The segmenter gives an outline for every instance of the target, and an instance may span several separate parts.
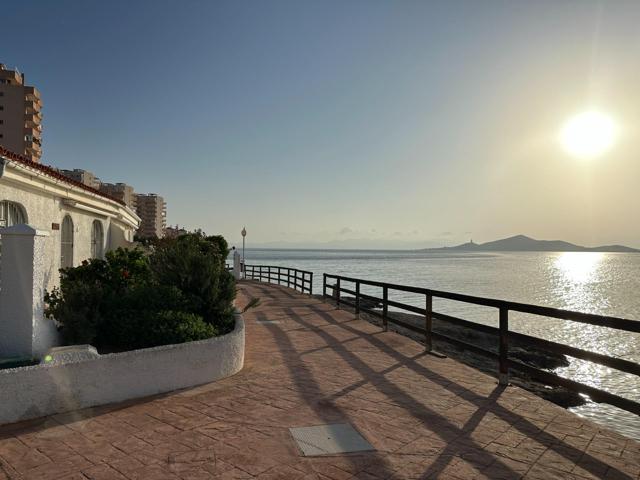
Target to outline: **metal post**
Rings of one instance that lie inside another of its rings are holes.
[[[356,280],[356,287],[355,310],[356,318],[360,318],[360,282]]]
[[[499,314],[499,385],[508,385],[509,379],[508,356],[508,309],[505,307],[500,307]]]
[[[327,291],[327,276],[325,272],[323,275],[323,298],[326,298],[327,296],[326,289]]]
[[[313,272],[310,272],[309,287],[309,294],[312,295],[313,293]]]
[[[246,227],[243,227],[241,233],[243,240],[242,262],[242,271],[245,271],[245,238],[247,233],[246,231]]]
[[[277,282],[279,286],[281,283],[281,268],[279,265],[277,268]]]
[[[431,352],[433,350],[432,341],[432,314],[433,310],[432,305],[432,295],[428,294],[426,295],[425,312],[425,348],[427,352]]]
[[[335,292],[334,292],[336,299],[336,305],[339,309],[340,303],[340,280],[339,276],[336,280],[335,288]]]
[[[382,312],[384,330],[388,332],[388,287],[384,286],[383,289],[383,314]]]

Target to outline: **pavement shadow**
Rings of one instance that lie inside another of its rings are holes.
[[[288,370],[292,380],[301,397],[306,399],[307,403],[322,420],[327,423],[334,423],[338,421],[347,421],[349,417],[342,409],[336,406],[330,401],[321,397],[322,388],[315,378],[313,373],[302,360],[288,334],[277,325],[264,323],[265,328],[272,336],[279,349],[285,357],[284,363]],[[363,452],[363,454],[375,461],[376,467],[386,478],[394,473],[393,469],[383,456],[370,452]],[[350,462],[356,471],[362,470],[363,464],[361,456],[347,455],[341,457]],[[265,321],[270,319],[266,313],[258,311],[254,314],[257,321]],[[299,361],[291,361],[292,351]]]
[[[469,436],[470,431],[461,429],[448,419],[428,407],[384,376],[387,371],[379,372],[372,368],[355,353],[336,340],[334,336],[325,330],[314,329],[313,333],[323,338],[333,349],[341,357],[365,379],[361,383],[368,383],[387,396],[396,404],[417,420],[437,426],[434,431],[444,442],[449,444],[466,436],[466,449],[458,451],[454,448],[465,448],[459,443],[457,447],[451,446],[438,454],[438,458],[429,470],[425,472],[422,478],[436,477],[456,454],[467,455],[465,459],[479,471],[493,464],[498,464],[505,478],[518,478],[522,475],[515,471],[500,458],[483,449],[481,445],[477,445]],[[312,303],[306,307],[313,310],[330,324],[347,330],[367,340],[370,336],[346,324],[341,323],[332,317],[329,312],[316,308]],[[300,324],[312,328],[314,327],[290,308],[287,313],[291,319]],[[490,408],[478,409],[474,420],[476,426]],[[496,390],[493,397],[484,401],[497,400],[502,390]],[[397,368],[407,366],[402,362],[398,362]],[[404,362],[410,359],[401,355]],[[388,348],[380,348],[388,354]],[[396,351],[392,350],[395,358]]]
[[[428,378],[447,390],[461,397],[475,405],[479,409],[462,429],[455,428],[457,435],[444,434],[443,439],[447,441],[455,440],[478,424],[481,418],[489,412],[508,423],[514,428],[529,438],[533,433],[537,442],[573,463],[580,463],[581,468],[598,478],[605,472],[610,477],[631,480],[633,477],[587,453],[542,430],[525,417],[518,414],[501,405],[497,401],[502,389],[495,389],[489,397],[484,397],[460,385],[417,362],[415,358],[408,357],[390,347],[376,335],[368,335],[355,328],[349,323],[342,322],[333,317],[329,311],[319,308],[311,303],[308,308],[323,317],[325,321],[361,337],[397,361],[399,366],[405,367]],[[359,359],[337,344],[335,350],[339,353],[364,375],[374,373]],[[382,391],[392,396],[399,395],[407,398],[407,394],[391,385],[387,385]],[[415,415],[414,410],[425,409],[425,406],[417,401],[408,412]],[[511,471],[515,477],[521,476],[505,465],[506,471]],[[321,332],[329,341],[332,336],[327,332]],[[486,460],[483,456],[479,458],[478,466]],[[336,309],[332,312],[341,311]],[[500,457],[495,456],[498,461]],[[303,319],[299,320],[304,323]]]

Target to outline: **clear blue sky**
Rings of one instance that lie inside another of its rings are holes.
[[[44,105],[43,162],[59,167],[89,169],[106,181],[131,183],[139,192],[156,192],[167,198],[169,222],[224,235],[235,244],[245,223],[251,244],[276,242],[299,246],[403,247],[451,244],[472,237],[479,242],[519,233],[586,244],[621,243],[640,246],[637,181],[640,177],[637,128],[640,121],[640,2],[552,1],[215,1],[26,1],[3,4],[0,62],[19,68],[42,93]],[[622,126],[619,141],[603,158],[587,162],[573,158],[560,148],[556,137],[564,120],[590,107],[608,112]]]

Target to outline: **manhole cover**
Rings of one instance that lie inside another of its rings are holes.
[[[305,456],[313,456],[374,450],[373,446],[358,432],[349,424],[332,424],[316,426],[293,428],[289,429],[294,439]]]

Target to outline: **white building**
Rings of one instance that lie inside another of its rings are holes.
[[[29,161],[0,147],[0,228],[25,223],[39,230],[51,232],[47,255],[53,284],[59,268],[78,265],[81,261],[90,258],[102,258],[105,251],[122,246],[129,246],[133,241],[133,236],[140,222],[138,215],[121,202],[93,188],[68,178],[49,167]]]
[[[87,258],[102,258],[107,250],[131,245],[140,220],[136,213],[120,201],[93,188],[68,178],[50,167],[32,162],[21,156],[0,147],[0,241],[3,237],[1,228],[24,224],[30,225],[39,234],[38,248],[30,262],[24,267],[24,271],[37,262],[42,279],[34,279],[31,286],[38,289],[38,294],[25,292],[26,296],[36,300],[37,316],[41,316],[42,300],[37,298],[43,288],[48,290],[59,284],[59,268],[76,266]],[[8,291],[19,287],[12,284],[21,281],[21,272],[16,272],[15,282],[8,269],[23,269],[21,265],[13,259],[0,257],[0,269],[3,283],[11,277],[12,287],[3,284],[0,290],[0,337],[10,338],[14,332],[8,329],[12,320],[1,316],[15,317],[8,305],[16,299],[8,298]],[[12,354],[37,354],[43,347],[41,341],[38,347],[29,352],[22,348]],[[10,243],[13,249],[15,242],[7,242],[2,255],[7,256]],[[5,349],[0,338],[0,358]],[[33,317],[33,325],[42,319]]]

